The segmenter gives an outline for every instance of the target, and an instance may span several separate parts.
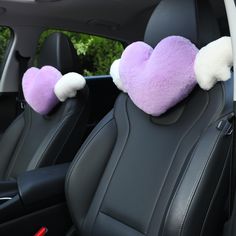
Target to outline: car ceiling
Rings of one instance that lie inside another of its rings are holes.
[[[0,0],[0,24],[12,26],[16,25],[31,26],[40,26],[50,28],[59,28],[78,31],[107,36],[112,38],[116,38],[127,42],[142,39],[146,24],[153,10],[160,0],[61,0],[57,1],[53,0],[38,0],[41,2],[36,2],[33,0]],[[211,0],[215,13],[219,19],[226,19],[224,8],[223,1],[219,0]]]

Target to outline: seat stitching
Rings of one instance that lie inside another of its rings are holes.
[[[200,235],[204,234],[203,233],[203,230],[205,226],[207,217],[213,203],[213,199],[214,200],[216,195],[218,191],[220,182],[223,176],[223,173],[225,172],[223,172],[226,166],[226,164],[230,154],[232,145],[232,140],[229,146],[231,147],[228,150],[226,157],[227,157],[224,163],[224,167],[218,182],[217,185],[217,186],[213,194],[212,198],[208,207],[207,213],[204,220]]]
[[[8,133],[8,129],[12,129],[17,122],[22,119],[23,119],[24,124],[22,129],[20,133],[19,132],[19,137],[17,139],[15,147],[17,147],[17,146],[20,141],[20,136],[21,138],[24,129],[25,123],[24,119],[23,114],[20,114],[10,125],[7,129],[3,135],[0,140],[1,143],[4,138],[4,135]],[[13,156],[14,152],[14,150],[11,150],[8,156],[8,160],[6,164],[6,168],[8,168],[11,162],[11,157]],[[6,178],[6,173],[3,172],[5,172],[3,169],[2,177],[3,179],[5,175]]]
[[[15,164],[18,158],[18,156],[24,143],[28,132],[30,128],[32,123],[31,114],[31,109],[29,108],[27,113],[27,110],[25,110],[26,114],[26,117],[28,117],[28,123],[26,118],[25,120],[24,118],[26,127],[25,131],[23,131],[22,137],[21,141],[20,139],[16,148],[16,150],[13,155],[12,161],[10,161],[8,169],[5,175],[6,178],[9,178],[11,173],[13,170],[15,166]]]
[[[185,212],[183,221],[180,227],[180,235],[182,234],[185,222],[186,222],[187,215],[190,207],[190,203],[192,202],[193,198],[194,194],[195,195],[197,188],[199,185],[205,172],[205,171],[210,159],[211,159],[213,153],[216,147],[222,133],[223,132],[220,132],[217,137],[216,141],[212,149],[208,159],[204,167],[204,169],[198,179],[198,181],[197,179],[193,185],[194,186],[190,194],[190,199],[189,197],[186,205],[187,207]],[[187,170],[185,173],[186,174]],[[181,183],[183,180],[182,178],[182,180]],[[180,185],[179,186],[180,188]],[[177,191],[176,192],[177,194]]]
[[[223,110],[225,102],[225,98],[226,94],[225,96],[226,90],[225,92],[225,87],[222,82],[219,84],[221,86],[223,95],[222,96],[221,104],[218,106],[216,111],[212,117],[209,123],[210,123],[214,122],[217,117],[218,119],[218,117]]]
[[[190,132],[192,129],[197,123],[200,120],[208,106],[209,102],[209,97],[207,96],[208,99],[206,104],[204,108],[195,121],[189,128],[182,137],[177,146],[175,151],[174,152],[172,156],[172,160],[167,171],[165,176],[164,179],[163,183],[161,187],[160,193],[157,198],[155,203],[155,207],[153,209],[150,219],[147,229],[149,229],[153,216],[157,206],[157,204],[159,200],[162,190],[164,187],[166,183],[170,171],[179,149],[181,146],[181,145],[186,137]],[[186,155],[187,156],[189,153]]]
[[[123,222],[115,217],[103,212],[104,211],[100,211],[99,213],[109,217],[113,219],[115,221],[119,222],[119,223],[124,225],[130,228],[138,233],[143,234],[141,235],[146,235],[142,232],[141,232],[133,227]]]
[[[101,128],[97,130],[97,132],[93,134],[87,142],[84,147],[81,148],[75,157],[73,162],[71,164],[66,176],[65,185],[65,190],[66,194],[69,190],[70,186],[71,181],[70,183],[71,176],[74,171],[78,165],[79,163],[83,158],[83,156],[81,159],[81,157],[87,149],[87,148],[90,144],[99,134],[104,128],[106,126],[111,123],[114,119],[113,117],[112,119],[110,119],[105,123],[104,124]],[[69,201],[70,197],[67,193],[66,195],[66,197],[68,201],[68,206],[70,205]]]
[[[51,145],[62,129],[62,128],[66,122],[71,116],[69,115],[65,117],[64,118],[60,123],[55,130],[53,130],[50,132],[52,135],[49,142],[46,142],[48,143],[43,146],[45,147],[41,147],[43,150],[44,148],[44,150],[40,156],[40,157],[36,163],[35,168],[38,168],[40,164],[40,162],[44,159],[46,154],[48,151],[48,150],[51,146]],[[63,148],[64,144],[63,144],[61,148],[60,146],[60,149]]]
[[[97,131],[91,138],[90,136],[90,140],[88,140],[85,146],[81,148],[75,157],[74,161],[72,162],[71,167],[68,172],[66,178],[66,187],[67,185],[66,189],[70,188],[68,186],[70,185],[70,181],[69,181],[71,177],[72,173],[77,165],[78,165],[78,162],[80,162],[81,157],[86,150],[89,145],[96,137],[104,127],[108,125],[108,124],[114,120],[114,118],[113,118],[109,120],[98,130]]]
[[[118,158],[116,158],[116,163],[113,169],[112,173],[109,178],[109,182],[106,185],[106,189],[100,202],[100,205],[95,218],[93,224],[91,228],[92,229],[94,230],[94,226],[96,222],[98,215],[101,209],[102,204],[104,200],[108,190],[108,187],[110,184],[116,170],[119,162],[126,146],[127,144],[126,140],[127,141],[129,139],[130,131],[129,127],[130,127],[130,122],[127,109],[127,102],[128,100],[126,96],[125,107],[126,113],[126,117],[129,125],[128,130],[127,128],[128,132],[128,135],[126,137],[125,144],[123,146],[122,151],[121,149],[120,154]],[[94,232],[95,231],[92,231],[92,236]],[[114,152],[114,149],[113,150]]]
[[[61,130],[64,125],[65,122],[66,124],[66,120],[68,120],[72,115],[73,117],[73,112],[69,112],[67,116],[65,116],[63,120],[62,120],[60,125],[58,125],[57,129],[55,131],[54,135],[51,137],[50,142],[49,141],[47,145],[46,143],[46,147],[43,152],[40,159],[37,162],[35,168],[39,167],[40,163],[44,158],[49,148],[55,139],[58,135],[58,134]],[[75,126],[75,125],[70,129],[69,133],[65,139],[63,143],[60,148],[60,150],[62,150],[65,144],[73,130],[73,129]],[[77,123],[81,115],[85,108],[85,106],[84,105],[80,112],[77,121],[74,123]],[[56,155],[55,159],[57,158],[60,152],[58,151],[57,155]],[[53,131],[52,132],[53,134]]]
[[[74,121],[73,127],[70,129],[69,134],[64,141],[63,146],[64,147],[72,133],[79,121],[81,117],[86,109],[85,109],[87,105],[86,103],[86,105],[84,104],[82,109],[80,110],[79,115],[79,117],[78,115],[75,123]],[[56,158],[55,157],[54,163],[56,163],[56,161],[59,155],[59,152]],[[61,149],[62,151],[62,148]]]

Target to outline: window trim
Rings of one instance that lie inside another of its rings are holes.
[[[38,38],[38,44],[39,42],[40,38],[44,32],[51,30],[56,32],[60,32],[63,33],[68,32],[72,33],[81,34],[85,35],[98,37],[109,40],[116,42],[121,44],[123,48],[123,52],[125,49],[129,44],[128,42],[122,41],[118,39],[110,37],[104,36],[104,35],[88,33],[88,32],[77,31],[69,29],[54,27],[56,28],[46,27],[41,32]],[[108,77],[108,78],[110,77],[109,73],[109,69],[107,74],[87,75],[81,74],[85,77],[89,79],[90,78],[96,78],[102,77],[100,78]],[[35,63],[35,59],[37,58],[36,54],[33,57],[33,63],[37,68],[37,66]],[[36,47],[36,51],[37,53],[38,47],[38,45]],[[54,33],[53,31],[52,33]],[[78,56],[79,58],[79,55]]]
[[[5,53],[3,57],[3,60],[0,66],[0,82],[2,78],[2,77],[7,61],[8,58],[10,54],[14,41],[15,35],[14,31],[11,27],[3,25],[0,26],[1,27],[5,27],[9,29],[11,33],[8,45],[7,45]]]

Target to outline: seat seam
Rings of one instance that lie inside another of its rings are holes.
[[[88,139],[88,141],[84,147],[82,147],[82,148],[76,156],[75,154],[75,162],[71,164],[71,168],[69,170],[67,174],[66,181],[66,186],[68,186],[70,185],[70,182],[69,181],[71,177],[72,173],[80,160],[82,155],[83,155],[89,145],[100,132],[101,130],[111,122],[115,119],[113,118],[111,119],[110,119],[98,130],[97,131],[92,137],[91,136],[89,141]],[[68,190],[69,187],[67,187]]]
[[[215,190],[213,194],[212,198],[208,207],[207,213],[206,213],[203,224],[200,235],[202,235],[204,227],[205,227],[206,220],[209,213],[211,207],[213,203],[213,201],[218,191],[220,182],[223,176],[224,170],[226,167],[227,161],[229,157],[231,151],[230,149],[232,148],[229,148],[226,156],[227,157],[224,163],[224,168],[223,166],[222,172],[218,180],[218,182]],[[231,147],[232,145],[232,140],[229,146]]]
[[[185,170],[183,174],[176,190],[169,205],[169,208],[165,217],[165,220],[162,232],[162,235],[164,235],[165,230],[165,226],[167,222],[167,219],[169,215],[171,208],[171,207],[176,196],[179,190],[187,171],[190,165],[190,161],[188,164],[188,165]],[[189,207],[187,207],[186,211],[185,211],[186,213],[184,214],[185,216],[183,221],[180,227],[179,226],[180,230],[180,234],[177,235],[181,235],[184,223],[184,222],[186,219],[186,217]],[[191,160],[195,154],[197,149],[199,145],[199,142],[195,147],[190,159]],[[188,206],[190,205],[191,200],[189,199],[187,203]],[[195,186],[197,182],[199,182],[200,181],[195,181],[195,184],[192,186]],[[194,191],[193,189],[190,194],[191,195]],[[214,146],[215,147],[215,143]],[[215,148],[212,149],[213,150]],[[212,153],[212,150],[211,152]]]
[[[78,115],[75,123],[74,121],[73,127],[70,129],[69,134],[69,136],[68,134],[65,141],[64,139],[63,147],[65,146],[67,142],[73,131],[78,123],[80,119],[83,115],[83,114],[85,111],[85,109],[88,104],[86,104],[88,103],[84,104],[82,109],[81,110],[79,114],[79,117]],[[56,158],[55,158],[53,162],[54,162],[55,165],[57,158],[58,160],[59,153],[58,153]],[[63,150],[62,147],[61,150]],[[84,135],[83,133],[82,135]]]
[[[99,214],[102,214],[111,218],[115,221],[116,221],[126,226],[139,233],[143,235],[146,235],[142,232],[141,232],[130,225],[126,223],[123,222],[115,217],[110,215],[111,214],[104,213],[103,211],[99,211]]]
[[[221,90],[223,95],[222,96],[222,100],[220,100],[221,104],[218,106],[216,111],[212,117],[209,123],[209,124],[213,123],[216,119],[217,118],[219,117],[220,119],[220,114],[223,110],[225,102],[225,85],[224,87],[223,83],[220,83]],[[218,113],[218,117],[217,115]]]
[[[45,149],[44,147],[40,147],[44,149],[44,151],[43,152],[36,164],[34,169],[39,167],[40,163],[44,159],[46,154],[47,154],[49,148],[62,129],[67,120],[72,116],[69,115],[63,118],[63,119],[57,127],[55,131],[51,131],[52,133],[52,137],[51,137],[49,142],[46,144],[45,145]],[[61,148],[60,146],[60,151],[63,148],[64,144],[63,144]]]
[[[183,230],[186,220],[187,216],[190,206],[190,204],[193,200],[193,198],[199,185],[202,181],[202,178],[205,172],[206,168],[208,165],[214,151],[221,136],[222,132],[222,130],[218,135],[218,136],[214,145],[212,149],[209,157],[204,167],[204,169],[199,177],[201,177],[196,181],[195,182],[193,186],[195,186],[195,188],[193,188],[190,194],[190,198],[188,200],[186,206],[187,204],[187,207],[184,215],[184,219],[181,225],[180,230],[180,235],[182,235]],[[185,173],[186,175],[186,172]]]
[[[9,178],[15,166],[15,164],[18,158],[18,156],[22,148],[26,138],[27,134],[28,133],[30,128],[32,124],[32,117],[31,112],[32,112],[30,108],[29,107],[28,113],[26,109],[25,111],[26,113],[26,117],[28,117],[28,121],[27,123],[27,119],[24,119],[26,127],[25,131],[23,131],[22,136],[21,134],[22,140],[19,140],[18,145],[20,146],[16,147],[16,151],[13,154],[13,158],[12,162],[10,159],[9,168],[7,171],[5,175],[5,178]],[[24,115],[23,116],[24,118]]]
[[[190,162],[196,152],[196,150],[199,144],[197,144],[194,148],[192,153],[189,159],[189,163],[187,164],[186,169],[185,169],[183,174],[179,182],[180,183],[176,183],[177,187],[177,188],[170,202],[167,212],[165,216],[165,220],[163,224],[162,235],[163,235],[165,230],[165,226],[167,222],[167,218],[168,218],[171,207],[173,203],[173,199],[175,198],[178,191],[181,183],[182,183],[183,179],[184,174],[185,175],[190,164]]]
[[[17,144],[18,145],[20,141],[20,137],[21,137],[24,131],[23,131],[25,124],[24,118],[23,114],[20,114],[10,125],[5,132],[7,133],[9,131],[7,130],[13,128],[14,125],[21,119],[23,119],[24,124],[22,129],[16,142],[15,148],[16,146],[17,148]],[[8,160],[6,165],[7,170],[8,168],[11,162],[11,158],[14,153],[14,150],[12,150],[8,156]],[[4,173],[8,171],[6,170],[6,171],[3,170],[2,176],[3,180],[5,178],[7,178],[7,173]],[[1,143],[2,141],[5,133],[4,133],[0,140]]]
[[[126,116],[128,123],[128,133],[126,138],[125,143],[121,151],[120,150],[120,154],[118,158],[117,157],[117,161],[111,175],[110,174],[109,181],[106,186],[106,189],[100,202],[99,206],[98,211],[94,220],[93,224],[91,228],[93,229],[91,233],[92,233],[93,236],[94,230],[93,232],[94,228],[93,228],[97,220],[98,215],[101,210],[101,207],[102,205],[108,190],[108,188],[110,184],[116,170],[119,162],[120,162],[121,157],[127,144],[127,140],[129,139],[130,133],[130,122],[127,108],[127,104],[128,100],[126,96],[125,104]],[[114,152],[114,149],[113,150]]]
[[[43,152],[40,159],[37,162],[35,166],[35,168],[38,168],[40,164],[44,158],[46,154],[47,153],[49,148],[55,139],[58,135],[58,134],[62,129],[67,120],[73,116],[74,115],[73,112],[69,112],[67,116],[65,116],[61,123],[57,128],[55,132],[51,138],[49,143],[45,145],[47,146],[46,147]],[[83,106],[83,107],[79,114],[78,118],[75,123],[73,127],[70,129],[69,133],[61,146],[59,151],[54,159],[55,161],[59,155],[61,150],[62,150],[71,134],[81,115],[85,108],[85,106]]]
[[[155,206],[152,212],[149,223],[147,227],[147,232],[146,232],[148,235],[149,231],[148,233],[150,226],[151,222],[155,211],[160,198],[161,192],[165,185],[171,169],[174,161],[176,158],[177,153],[181,145],[184,141],[184,140],[189,133],[190,133],[192,129],[202,117],[208,106],[209,102],[209,97],[207,96],[208,98],[204,108],[195,121],[188,129],[182,137],[172,156],[172,160],[170,164],[164,179],[159,196],[157,198],[155,204]],[[186,156],[188,156],[189,152],[188,152]],[[200,136],[196,139],[198,140]]]
[[[98,129],[96,133],[94,133],[94,134],[86,144],[81,150],[80,149],[77,155],[76,154],[74,160],[70,166],[71,166],[68,171],[66,175],[65,185],[65,189],[66,195],[67,200],[70,199],[70,195],[68,194],[67,194],[69,190],[71,181],[70,183],[71,176],[79,162],[80,162],[82,158],[81,157],[87,149],[90,144],[100,133],[104,128],[105,127],[113,121],[114,121],[114,118],[111,118],[105,123],[104,124],[101,128]],[[69,209],[70,208],[70,204],[68,204]]]

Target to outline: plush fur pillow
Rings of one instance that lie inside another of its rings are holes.
[[[232,49],[230,37],[225,37],[211,43],[199,51],[188,39],[178,36],[171,36],[162,40],[154,49],[143,42],[135,42],[128,46],[124,51],[120,59],[116,60],[111,67],[110,73],[117,87],[127,93],[135,104],[135,105],[148,114],[155,116],[159,116],[184,99],[192,90],[197,83],[204,89],[211,89],[217,81],[224,81],[230,78],[230,69],[232,65]]]
[[[33,110],[42,115],[48,114],[60,101],[64,101],[68,98],[75,96],[78,90],[82,89],[86,83],[84,78],[80,75],[76,73],[69,73],[63,76],[57,69],[51,66],[45,66],[40,69],[33,67],[27,70],[24,75],[22,81],[22,86],[25,99],[27,103],[31,106]]]

